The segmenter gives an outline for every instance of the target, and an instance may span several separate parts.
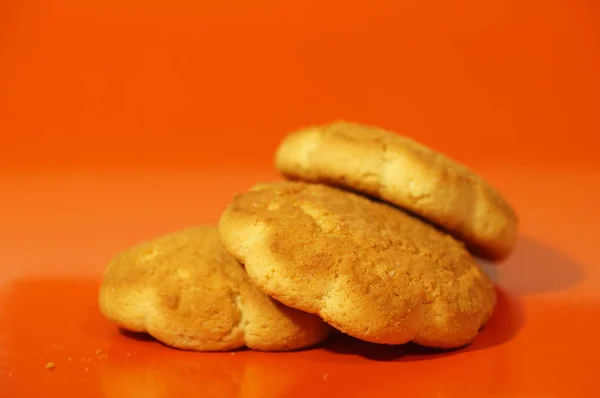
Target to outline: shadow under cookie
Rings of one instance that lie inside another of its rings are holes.
[[[505,262],[497,264],[491,264],[483,260],[479,260],[486,272],[494,282],[518,294],[536,294],[552,292],[563,290],[579,284],[585,277],[584,271],[575,261],[547,243],[542,242],[530,236],[521,235],[517,244],[514,254]]]

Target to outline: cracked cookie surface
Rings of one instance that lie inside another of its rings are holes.
[[[332,328],[316,316],[301,312],[276,302],[260,291],[249,279],[242,265],[223,249],[216,226],[200,226],[185,229],[139,244],[116,255],[108,265],[99,292],[99,307],[104,316],[127,330],[138,332],[146,332],[167,345],[182,349],[198,351],[226,351],[246,346],[254,350],[279,351],[303,348],[322,342],[328,335]]]
[[[496,302],[496,294],[491,282],[461,243],[451,236],[391,205],[375,201],[354,193],[319,184],[286,181],[260,184],[236,197],[222,215],[218,227],[224,247],[245,265],[248,275],[266,293],[286,305],[321,317],[330,324],[345,333],[363,340],[377,343],[400,344],[410,341],[427,346],[445,348],[462,346],[473,340],[492,313]]]
[[[514,210],[496,190],[467,167],[411,139],[383,129],[349,122],[340,121],[329,124],[302,129],[288,135],[278,147],[275,158],[275,165],[282,174],[292,179],[323,183],[351,189],[405,208],[446,230],[465,242],[473,252],[487,259],[499,261],[508,257],[514,249],[517,237],[518,219]]]

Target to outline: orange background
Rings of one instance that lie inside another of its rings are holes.
[[[373,1],[357,2],[308,0],[294,2],[279,0],[204,2],[185,1],[57,0],[51,2],[3,0],[0,10],[0,129],[3,139],[1,165],[12,168],[127,167],[231,167],[232,163],[266,165],[281,134],[304,124],[344,118],[383,125],[414,136],[464,161],[481,162],[488,158],[537,162],[539,157],[567,163],[595,162],[596,134],[600,128],[597,112],[600,91],[599,22],[600,3],[594,0],[498,1],[493,2],[432,0],[424,2]]]
[[[181,393],[223,397],[328,396],[362,396],[368,390],[380,396],[509,397],[589,397],[597,395],[600,315],[600,261],[596,241],[599,235],[600,139],[600,3],[594,0],[401,2],[377,0],[368,2],[259,0],[214,2],[192,1],[4,0],[0,2],[0,368],[0,398],[39,396],[168,397]],[[122,335],[98,314],[95,295],[104,265],[115,252],[141,240],[194,223],[215,222],[233,195],[258,180],[276,178],[271,155],[283,134],[302,126],[341,118],[380,125],[407,134],[469,165],[500,189],[521,215],[521,237],[513,257],[501,264],[486,266],[498,286],[500,300],[494,318],[472,346],[452,353],[430,353],[410,347],[386,349],[345,340],[304,352],[272,355],[242,351],[234,355],[186,353],[168,349],[154,342]],[[44,369],[48,360],[56,364],[54,371]]]

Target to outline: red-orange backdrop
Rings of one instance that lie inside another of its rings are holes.
[[[341,118],[383,125],[414,136],[472,165],[501,157],[520,162],[596,163],[600,118],[597,113],[600,84],[599,3],[593,0],[499,1],[490,2],[433,0],[424,2],[375,1],[297,1],[270,0],[210,2],[206,1],[58,0],[52,2],[5,0],[0,3],[0,164],[2,168],[193,167],[233,167],[270,164],[272,151],[282,134],[301,125]]]

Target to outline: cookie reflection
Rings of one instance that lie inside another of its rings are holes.
[[[158,355],[139,355],[128,357],[116,363],[105,363],[101,370],[101,382],[104,395],[108,398],[167,398],[193,395],[210,398],[214,397],[225,398],[231,397],[254,398],[264,398],[285,396],[296,389],[302,377],[276,358],[268,358],[273,354],[242,351],[231,353],[198,353],[180,352],[165,348],[165,352]],[[289,363],[289,359],[283,361]]]

